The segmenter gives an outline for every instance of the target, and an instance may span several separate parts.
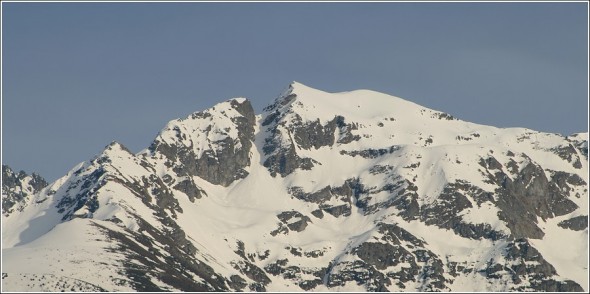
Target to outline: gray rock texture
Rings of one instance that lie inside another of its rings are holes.
[[[211,142],[218,148],[206,149],[200,154],[195,153],[193,146],[180,143],[182,139],[190,138],[191,134],[183,134],[180,128],[175,129],[178,142],[171,144],[157,138],[150,147],[151,152],[163,154],[168,160],[169,164],[178,176],[198,176],[213,184],[227,186],[236,180],[246,177],[248,173],[244,168],[250,165],[250,152],[254,138],[255,115],[251,103],[247,100],[240,102],[236,100],[227,101],[231,108],[238,112],[239,116],[224,118],[230,121],[237,134],[236,138],[232,137],[227,132],[225,138],[219,141]],[[181,123],[191,124],[193,120],[203,120],[212,116],[208,111],[194,114]],[[200,189],[196,186],[188,187],[193,184],[189,182],[180,187],[196,197],[196,191]],[[209,126],[205,135],[215,130]]]

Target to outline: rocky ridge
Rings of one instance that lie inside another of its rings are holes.
[[[35,173],[29,175],[23,171],[16,173],[7,165],[2,165],[2,213],[4,216],[8,216],[16,211],[22,211],[32,196],[48,185],[46,181],[42,177]]]

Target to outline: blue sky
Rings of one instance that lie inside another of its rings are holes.
[[[136,152],[147,147],[167,121],[201,110],[233,97],[248,97],[259,112],[293,80],[330,92],[370,89],[398,96],[430,108],[447,112],[464,120],[503,127],[520,127],[565,134],[587,131],[588,88],[587,3],[2,3],[3,44],[2,143],[3,162],[18,170],[35,171],[53,181],[79,162],[90,159],[115,139]]]

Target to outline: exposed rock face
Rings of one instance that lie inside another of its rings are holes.
[[[167,159],[166,165],[172,168],[177,176],[197,176],[213,184],[219,184],[223,186],[227,186],[236,180],[246,177],[249,173],[244,169],[250,165],[250,152],[254,138],[255,114],[250,102],[244,99],[235,99],[218,105],[207,111],[195,113],[185,120],[173,121],[169,123],[167,128],[163,130],[150,147],[150,151],[154,154],[158,153],[164,155]],[[188,182],[180,186],[196,197],[195,191],[199,188]],[[224,121],[218,125],[210,123],[214,121]]]
[[[358,260],[350,261],[336,261],[329,270],[328,285],[336,286],[343,285],[349,281],[365,284],[368,291],[389,291],[387,287],[395,284],[396,288],[404,289],[411,285],[423,291],[449,290],[445,285],[444,270],[443,264],[434,253],[424,247],[426,244],[407,231],[393,224],[377,223],[379,237],[374,237],[378,242],[365,242],[346,253],[358,257]]]
[[[582,215],[584,216],[579,216],[566,220],[563,221],[558,224],[561,227],[569,229],[576,231],[579,231],[584,230],[588,228],[588,216],[586,215]]]
[[[578,206],[569,199],[567,195],[562,192],[554,182],[547,179],[542,169],[537,165],[531,163],[523,168],[515,180],[511,180],[509,177],[502,175],[503,180],[498,191],[500,198],[497,204],[502,211],[500,215],[507,221],[507,224],[516,238],[526,237],[535,238],[542,238],[543,234],[541,230],[536,226],[537,220],[537,216],[544,219],[566,214],[574,211]]]
[[[438,198],[431,204],[425,207],[421,211],[421,218],[426,224],[433,225],[446,229],[451,229],[457,234],[465,238],[478,239],[484,238],[494,240],[506,237],[503,233],[492,229],[489,224],[475,224],[464,221],[461,216],[464,210],[477,206],[481,207],[482,204],[494,201],[492,195],[468,184],[459,182],[447,185]],[[477,202],[473,204],[469,198],[473,199]]]
[[[314,165],[313,160],[309,158],[302,158],[297,155],[295,142],[292,136],[287,123],[297,124],[301,124],[301,118],[296,113],[292,122],[283,120],[287,113],[280,111],[296,100],[297,95],[291,93],[291,87],[288,91],[280,96],[275,103],[265,108],[267,115],[263,119],[262,126],[266,128],[267,135],[264,142],[263,151],[267,157],[263,164],[271,173],[274,177],[277,173],[284,177],[299,168],[307,170],[311,169]],[[302,132],[298,132],[300,142]],[[308,144],[309,140],[303,138]]]
[[[561,292],[575,292],[584,290],[578,284],[570,280],[561,281],[555,278],[557,274],[554,267],[545,260],[538,250],[531,246],[529,242],[525,239],[518,239],[509,242],[502,252],[505,260],[503,263],[498,263],[493,259],[489,260],[486,268],[479,271],[490,279],[501,279],[506,276],[515,284],[508,290],[515,291],[538,291]]]
[[[194,199],[199,199],[203,197],[203,195],[206,195],[206,192],[197,186],[192,178],[188,177],[188,178],[182,181],[177,183],[173,188],[186,194],[189,198],[192,203],[196,200]]]
[[[32,195],[38,193],[42,189],[48,185],[46,181],[36,173],[29,175],[23,171],[15,174],[10,167],[6,165],[2,165],[2,214],[7,216],[16,211],[22,211],[27,204]]]
[[[279,224],[279,228],[271,232],[271,235],[276,235],[279,233],[287,234],[289,231],[300,232],[304,230],[312,220],[309,217],[305,216],[300,213],[296,211],[285,211],[277,215],[277,217],[281,222]]]
[[[264,149],[265,154],[270,156],[264,161],[264,166],[268,168],[271,173],[275,177],[277,173],[284,177],[285,176],[291,173],[298,168],[306,170],[310,170],[314,165],[314,161],[309,158],[302,158],[297,155],[295,145],[292,143],[286,146],[280,146],[278,142],[281,140],[280,135],[278,135],[276,130],[271,130],[271,137],[267,139],[263,151]]]
[[[263,151],[267,157],[264,163],[274,177],[277,173],[284,177],[297,169],[310,170],[317,162],[311,158],[301,157],[297,154],[297,149],[317,149],[326,146],[332,146],[336,142],[344,144],[361,139],[358,135],[352,135],[350,130],[359,127],[345,123],[345,118],[341,116],[335,116],[329,121],[323,124],[319,119],[306,123],[301,116],[290,109],[291,104],[301,105],[297,98],[292,84],[287,91],[277,98],[275,103],[265,108],[262,125],[269,135],[265,140]]]

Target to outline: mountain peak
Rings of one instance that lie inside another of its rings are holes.
[[[399,121],[403,120],[409,124],[414,124],[419,120],[427,119],[427,116],[437,117],[442,116],[452,121],[452,116],[440,113],[399,97],[364,89],[331,93],[313,88],[298,82],[294,81],[278,96],[272,104],[264,108],[267,116],[275,119],[293,113],[297,115],[305,121],[314,121],[318,119],[324,124],[338,115],[359,122],[394,118]]]
[[[159,153],[168,160],[167,166],[175,166],[176,171],[182,175],[198,176],[214,184],[228,185],[235,180],[246,176],[247,172],[242,169],[250,164],[249,152],[254,138],[254,127],[256,123],[256,118],[250,101],[245,98],[240,97],[227,100],[203,111],[193,113],[189,117],[170,121],[165,128],[161,130],[149,149],[152,155]],[[189,158],[192,162],[187,165],[182,163]]]
[[[288,86],[294,90],[294,92],[300,91],[311,90],[320,91],[320,90],[313,88],[297,81],[292,81]]]
[[[106,146],[105,147],[102,153],[102,155],[109,155],[116,154],[122,152],[130,154],[133,154],[129,149],[122,144],[116,141],[112,141],[111,143]]]
[[[292,81],[283,91],[278,97],[277,100],[278,100],[294,95],[296,96],[313,94],[314,92],[325,93],[327,93],[318,89],[313,88],[296,81]]]
[[[220,102],[207,109],[199,111],[194,112],[189,116],[185,118],[180,118],[169,122],[172,123],[177,123],[182,122],[186,123],[190,121],[200,120],[204,118],[209,118],[210,121],[214,117],[225,117],[230,119],[239,116],[246,114],[243,112],[248,112],[253,111],[250,101],[246,98],[242,97],[235,97],[222,102]]]

